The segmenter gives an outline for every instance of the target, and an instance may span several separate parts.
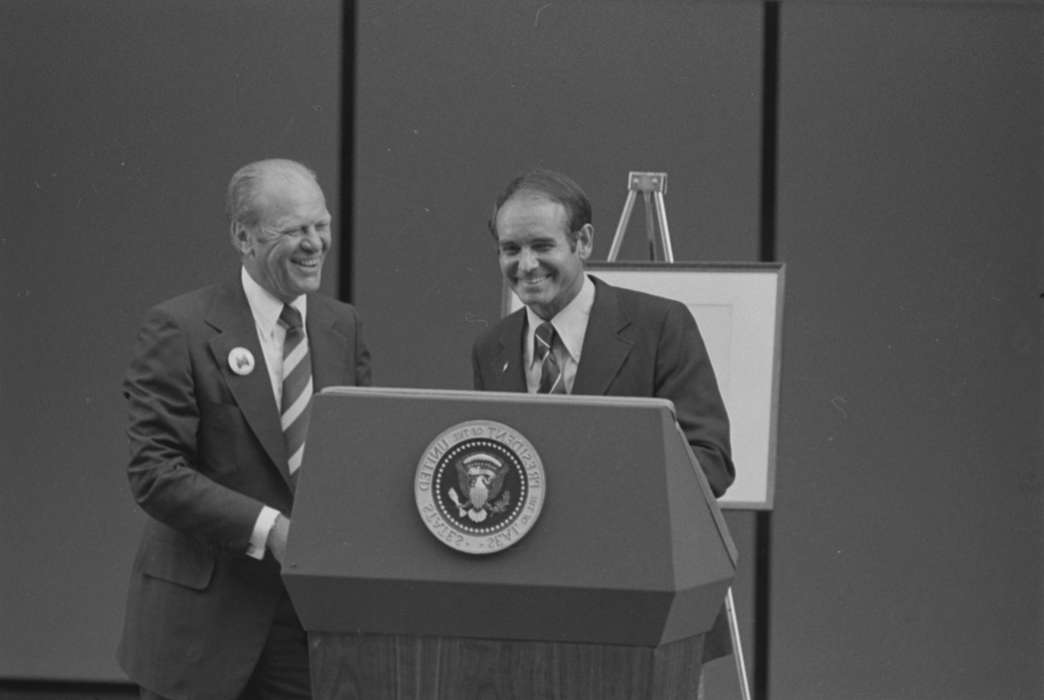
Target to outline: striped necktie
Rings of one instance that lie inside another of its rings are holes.
[[[534,349],[535,357],[541,362],[541,375],[538,393],[549,394],[566,394],[563,376],[553,349],[556,334],[553,325],[549,322],[544,322],[534,332]]]
[[[295,308],[287,304],[280,314],[279,323],[286,329],[283,356],[283,373],[281,407],[281,423],[286,444],[290,474],[294,475],[302,462],[309,417],[309,404],[313,391],[310,360],[300,312]]]

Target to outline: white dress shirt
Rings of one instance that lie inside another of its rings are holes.
[[[283,378],[283,348],[285,337],[285,329],[278,322],[284,303],[258,284],[243,267],[241,273],[242,284],[255,324],[268,373],[277,412],[281,411],[282,382]],[[262,559],[265,553],[266,543],[279,511],[265,504],[259,514],[253,529],[247,554],[256,559]],[[302,323],[305,322],[307,310],[307,296],[300,295],[290,303],[301,313]]]
[[[552,350],[562,372],[562,377],[567,393],[571,393],[581,354],[582,347],[595,297],[595,285],[585,273],[581,289],[576,296],[550,320],[558,339],[554,344]],[[545,321],[528,307],[526,307],[527,326],[524,335],[524,365],[526,369],[527,390],[531,393],[536,393],[539,388],[541,376],[541,364],[534,354],[534,337],[536,328]]]

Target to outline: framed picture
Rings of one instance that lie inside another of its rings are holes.
[[[680,301],[690,310],[703,336],[730,419],[733,457],[736,468],[736,481],[718,502],[723,508],[762,510],[771,509],[773,504],[777,428],[784,273],[784,265],[780,263],[662,263],[604,262],[587,264],[587,272],[612,285],[646,292]],[[517,297],[505,288],[504,307],[505,314],[521,307]]]

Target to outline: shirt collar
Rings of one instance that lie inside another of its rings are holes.
[[[589,276],[585,273],[581,289],[571,301],[550,320],[564,347],[573,361],[578,364],[587,327],[595,296],[595,287]],[[526,347],[531,349],[535,330],[544,320],[526,306],[527,326]],[[530,358],[531,365],[535,358]]]
[[[241,267],[241,283],[251,311],[261,332],[269,336],[276,326],[284,304],[267,290],[255,281],[244,267]],[[303,293],[289,303],[301,313],[303,325],[306,320],[307,297]]]

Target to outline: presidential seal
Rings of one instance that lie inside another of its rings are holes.
[[[487,554],[500,551],[519,541],[532,527],[541,512],[546,491],[545,475],[542,463],[533,445],[522,435],[508,426],[494,421],[474,420],[452,426],[434,438],[425,450],[417,467],[414,485],[417,508],[423,522],[436,537],[453,549],[472,554]]]

